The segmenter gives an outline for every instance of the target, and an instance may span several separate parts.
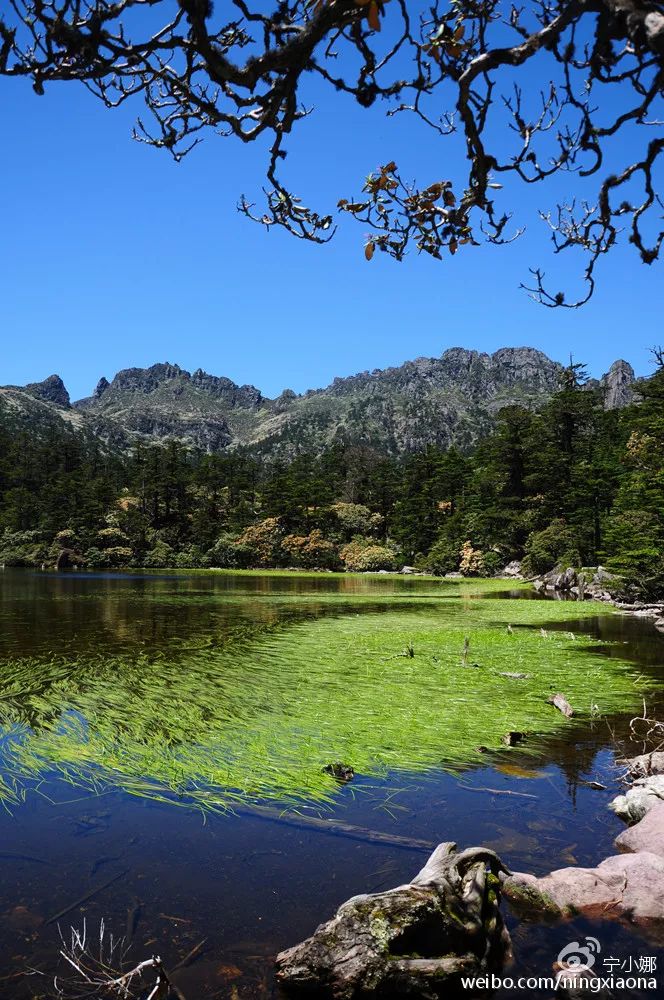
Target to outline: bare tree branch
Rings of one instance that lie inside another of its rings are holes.
[[[423,186],[405,181],[393,163],[369,175],[361,198],[340,200],[337,208],[370,228],[366,257],[378,249],[400,261],[411,247],[434,257],[485,241],[499,245],[519,235],[521,228],[508,229],[517,184],[542,184],[559,174],[573,174],[578,197],[542,213],[556,254],[574,249],[587,257],[584,272],[586,291],[574,300],[546,288],[542,269],[534,269],[529,291],[543,305],[575,307],[588,300],[594,288],[596,264],[625,235],[645,264],[658,260],[664,238],[657,174],[664,142],[659,136],[664,72],[664,4],[647,0],[535,0],[521,7],[494,0],[433,0],[432,5],[396,0],[281,0],[270,14],[253,0],[219,3],[219,15],[207,0],[10,0],[0,20],[0,75],[29,78],[38,95],[54,81],[79,81],[110,108],[142,96],[149,116],[137,118],[135,139],[169,151],[178,161],[195,147],[207,130],[248,143],[270,135],[264,208],[258,209],[243,195],[239,210],[267,227],[282,226],[301,239],[326,243],[335,233],[333,213],[306,207],[281,177],[288,135],[311,112],[300,96],[310,75],[368,108],[380,101],[389,117],[406,111],[441,137],[458,134],[466,151],[453,179],[428,178]],[[529,63],[531,85],[514,83]],[[598,178],[592,197],[586,192],[594,176]],[[619,134],[625,138],[619,149],[611,140]]]

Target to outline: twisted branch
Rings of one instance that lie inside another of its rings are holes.
[[[304,206],[281,177],[287,136],[312,111],[300,98],[311,76],[368,108],[380,101],[389,116],[408,112],[440,138],[459,133],[466,153],[447,179],[429,178],[424,185],[406,180],[392,162],[369,175],[361,198],[342,198],[336,208],[370,228],[365,253],[369,260],[376,249],[400,261],[411,248],[437,259],[483,241],[501,245],[521,235],[521,225],[509,229],[517,183],[540,184],[563,172],[575,175],[580,197],[542,212],[556,254],[574,249],[586,257],[584,293],[572,300],[547,288],[541,268],[533,269],[534,282],[523,286],[543,305],[575,307],[588,300],[594,288],[596,266],[625,233],[644,264],[658,260],[664,238],[657,174],[664,141],[643,134],[662,127],[656,116],[664,82],[664,4],[647,0],[536,0],[522,7],[495,0],[436,0],[431,4],[398,0],[281,0],[270,14],[251,0],[218,3],[219,13],[206,0],[72,0],[9,0],[7,13],[0,15],[0,75],[28,78],[39,95],[54,81],[80,81],[109,108],[141,96],[150,117],[138,117],[133,137],[183,159],[209,130],[250,144],[266,134],[270,136],[264,209],[241,196],[239,210],[267,227],[280,226],[302,239],[326,243],[335,233],[334,213]],[[513,81],[529,62],[543,83],[538,90]],[[625,137],[620,149],[609,143],[619,134]],[[600,177],[593,194],[590,178]]]

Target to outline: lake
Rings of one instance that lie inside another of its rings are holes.
[[[513,870],[541,873],[567,865],[593,865],[609,854],[622,825],[605,807],[619,785],[614,757],[645,697],[651,714],[662,711],[664,641],[651,626],[594,604],[545,600],[504,581],[453,581],[403,577],[260,573],[61,574],[6,570],[0,574],[0,953],[0,998],[51,997],[61,944],[58,928],[104,926],[129,941],[136,962],[158,952],[169,969],[186,960],[173,977],[187,999],[275,997],[272,964],[275,953],[307,936],[347,897],[408,882],[427,858],[422,848],[351,838],[307,825],[307,818],[334,820],[397,838],[490,845]],[[548,975],[560,948],[590,932],[613,957],[656,955],[664,968],[664,952],[613,921],[532,927],[509,918],[517,959],[511,975]],[[562,690],[578,713],[566,720],[545,699]],[[353,781],[339,783],[323,769],[338,761],[355,768]],[[509,749],[502,739],[509,730],[526,733],[525,743]],[[583,783],[591,778],[608,786],[601,792]]]

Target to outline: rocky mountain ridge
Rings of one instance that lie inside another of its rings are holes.
[[[336,442],[368,446],[383,454],[395,455],[419,450],[429,445],[469,447],[490,429],[500,408],[516,403],[533,409],[543,404],[558,387],[563,367],[536,349],[526,348],[503,348],[491,354],[457,348],[448,349],[438,358],[419,358],[399,366],[335,379],[330,386],[298,394],[286,389],[275,399],[268,399],[253,385],[238,385],[228,378],[211,375],[198,368],[193,374],[170,362],[119,371],[111,381],[102,376],[92,396],[72,404],[62,380],[56,375],[24,387],[8,386],[0,390],[0,402],[25,423],[53,420],[124,447],[138,440],[150,441],[176,439],[213,453],[242,446],[270,458],[289,459],[303,452],[318,452]],[[619,359],[600,380],[591,380],[588,386],[603,389],[606,408],[618,408],[633,402],[635,377],[631,365]]]

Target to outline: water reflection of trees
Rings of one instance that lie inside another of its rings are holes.
[[[239,631],[246,635],[255,627],[257,632],[280,623],[288,624],[320,616],[395,611],[394,599],[370,601],[371,592],[406,592],[417,593],[411,582],[323,575],[315,577],[227,574],[174,576],[119,574],[36,573],[29,571],[7,571],[0,574],[0,605],[3,609],[4,627],[0,636],[0,656],[20,656],[65,650],[79,656],[94,655],[102,649],[110,654],[148,647],[155,651],[167,649],[177,656],[177,646],[207,634],[219,643],[233,638]],[[324,596],[339,595],[339,601],[316,603],[310,595],[318,593]],[[359,605],[343,603],[343,595],[368,597]],[[300,605],[292,599],[306,592],[308,600]],[[412,608],[405,600],[400,610],[406,612]]]

